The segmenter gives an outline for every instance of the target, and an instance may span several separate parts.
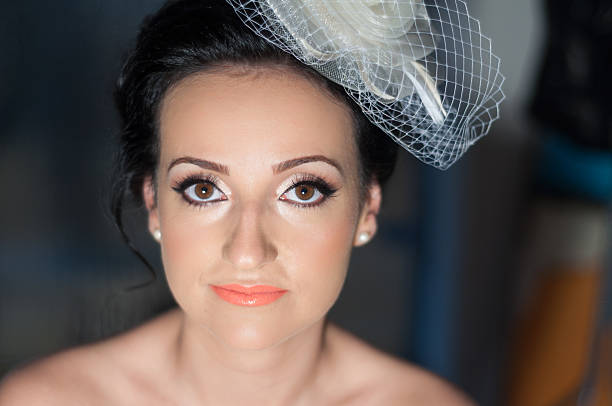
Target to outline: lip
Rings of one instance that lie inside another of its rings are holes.
[[[210,285],[214,292],[222,299],[232,304],[251,307],[265,305],[275,301],[284,295],[288,291],[274,286],[265,285],[245,286],[237,284],[228,284],[226,285]]]

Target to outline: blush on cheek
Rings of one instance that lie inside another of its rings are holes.
[[[352,247],[352,236],[354,229],[354,223],[347,212],[343,215],[335,216],[335,221],[326,221],[310,232],[307,237],[303,236],[302,243],[295,253],[295,266],[300,268],[297,277],[301,283],[304,291],[304,299],[309,301],[308,306],[318,311],[322,317],[335,302],[339,295],[345,279]]]
[[[169,286],[178,304],[184,309],[195,306],[202,306],[199,302],[202,298],[203,291],[199,283],[200,274],[208,269],[215,262],[214,253],[216,248],[215,227],[201,223],[195,216],[190,219],[177,216],[170,219],[162,225],[163,234],[162,249],[162,259]]]

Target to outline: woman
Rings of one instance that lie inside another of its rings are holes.
[[[0,387],[0,405],[111,405],[162,404],[192,405],[331,405],[335,404],[382,405],[468,405],[470,400],[446,382],[417,367],[376,350],[324,319],[338,296],[345,279],[352,247],[365,244],[375,235],[383,185],[393,170],[397,146],[361,113],[361,109],[343,88],[252,32],[225,2],[196,0],[171,1],[145,23],[118,81],[116,97],[123,124],[113,204],[120,229],[122,201],[127,193],[147,208],[149,232],[159,242],[166,278],[179,307],[117,337],[54,355],[10,375]]]

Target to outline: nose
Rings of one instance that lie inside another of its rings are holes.
[[[255,205],[249,205],[240,209],[237,219],[228,238],[223,247],[223,258],[232,264],[236,269],[243,270],[249,270],[256,269],[275,260],[278,254],[277,249],[266,235],[263,229],[263,217],[260,209]]]

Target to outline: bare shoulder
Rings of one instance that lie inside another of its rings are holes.
[[[50,393],[53,387],[51,382],[45,382],[40,375],[27,370],[9,373],[0,383],[0,406],[17,405],[30,405],[34,406],[46,404],[46,399],[50,398]]]
[[[428,405],[471,406],[477,405],[466,394],[449,382],[418,366],[385,353],[373,347],[362,340],[335,326],[330,326],[330,335],[335,343],[331,344],[338,349],[338,361],[342,366],[343,374],[350,377],[352,387],[358,388],[352,398],[356,404],[389,405],[405,405],[409,404]]]
[[[95,391],[94,382],[90,377],[93,364],[97,365],[95,352],[88,347],[82,347],[77,349],[67,350],[32,363],[8,374],[0,383],[0,406],[11,405],[68,405],[77,404],[81,400],[89,399]]]
[[[470,406],[474,406],[477,404],[471,399],[466,394],[449,382],[431,373],[416,366],[405,363],[395,371],[395,376],[391,377],[388,382],[389,388],[387,392],[382,394],[382,398],[385,404],[392,405],[404,405],[408,404],[429,405]]]
[[[121,335],[100,342],[71,349],[49,356],[13,371],[0,381],[0,406],[11,405],[51,406],[58,405],[66,406],[77,405],[120,404],[130,399],[135,383],[142,386],[147,380],[141,372],[147,370],[146,366],[139,368],[144,358],[150,364],[160,361],[151,356],[155,347],[163,344],[159,334],[154,334],[162,324],[169,322],[169,315],[163,315],[139,327]],[[118,402],[110,396],[123,395],[123,402]]]

